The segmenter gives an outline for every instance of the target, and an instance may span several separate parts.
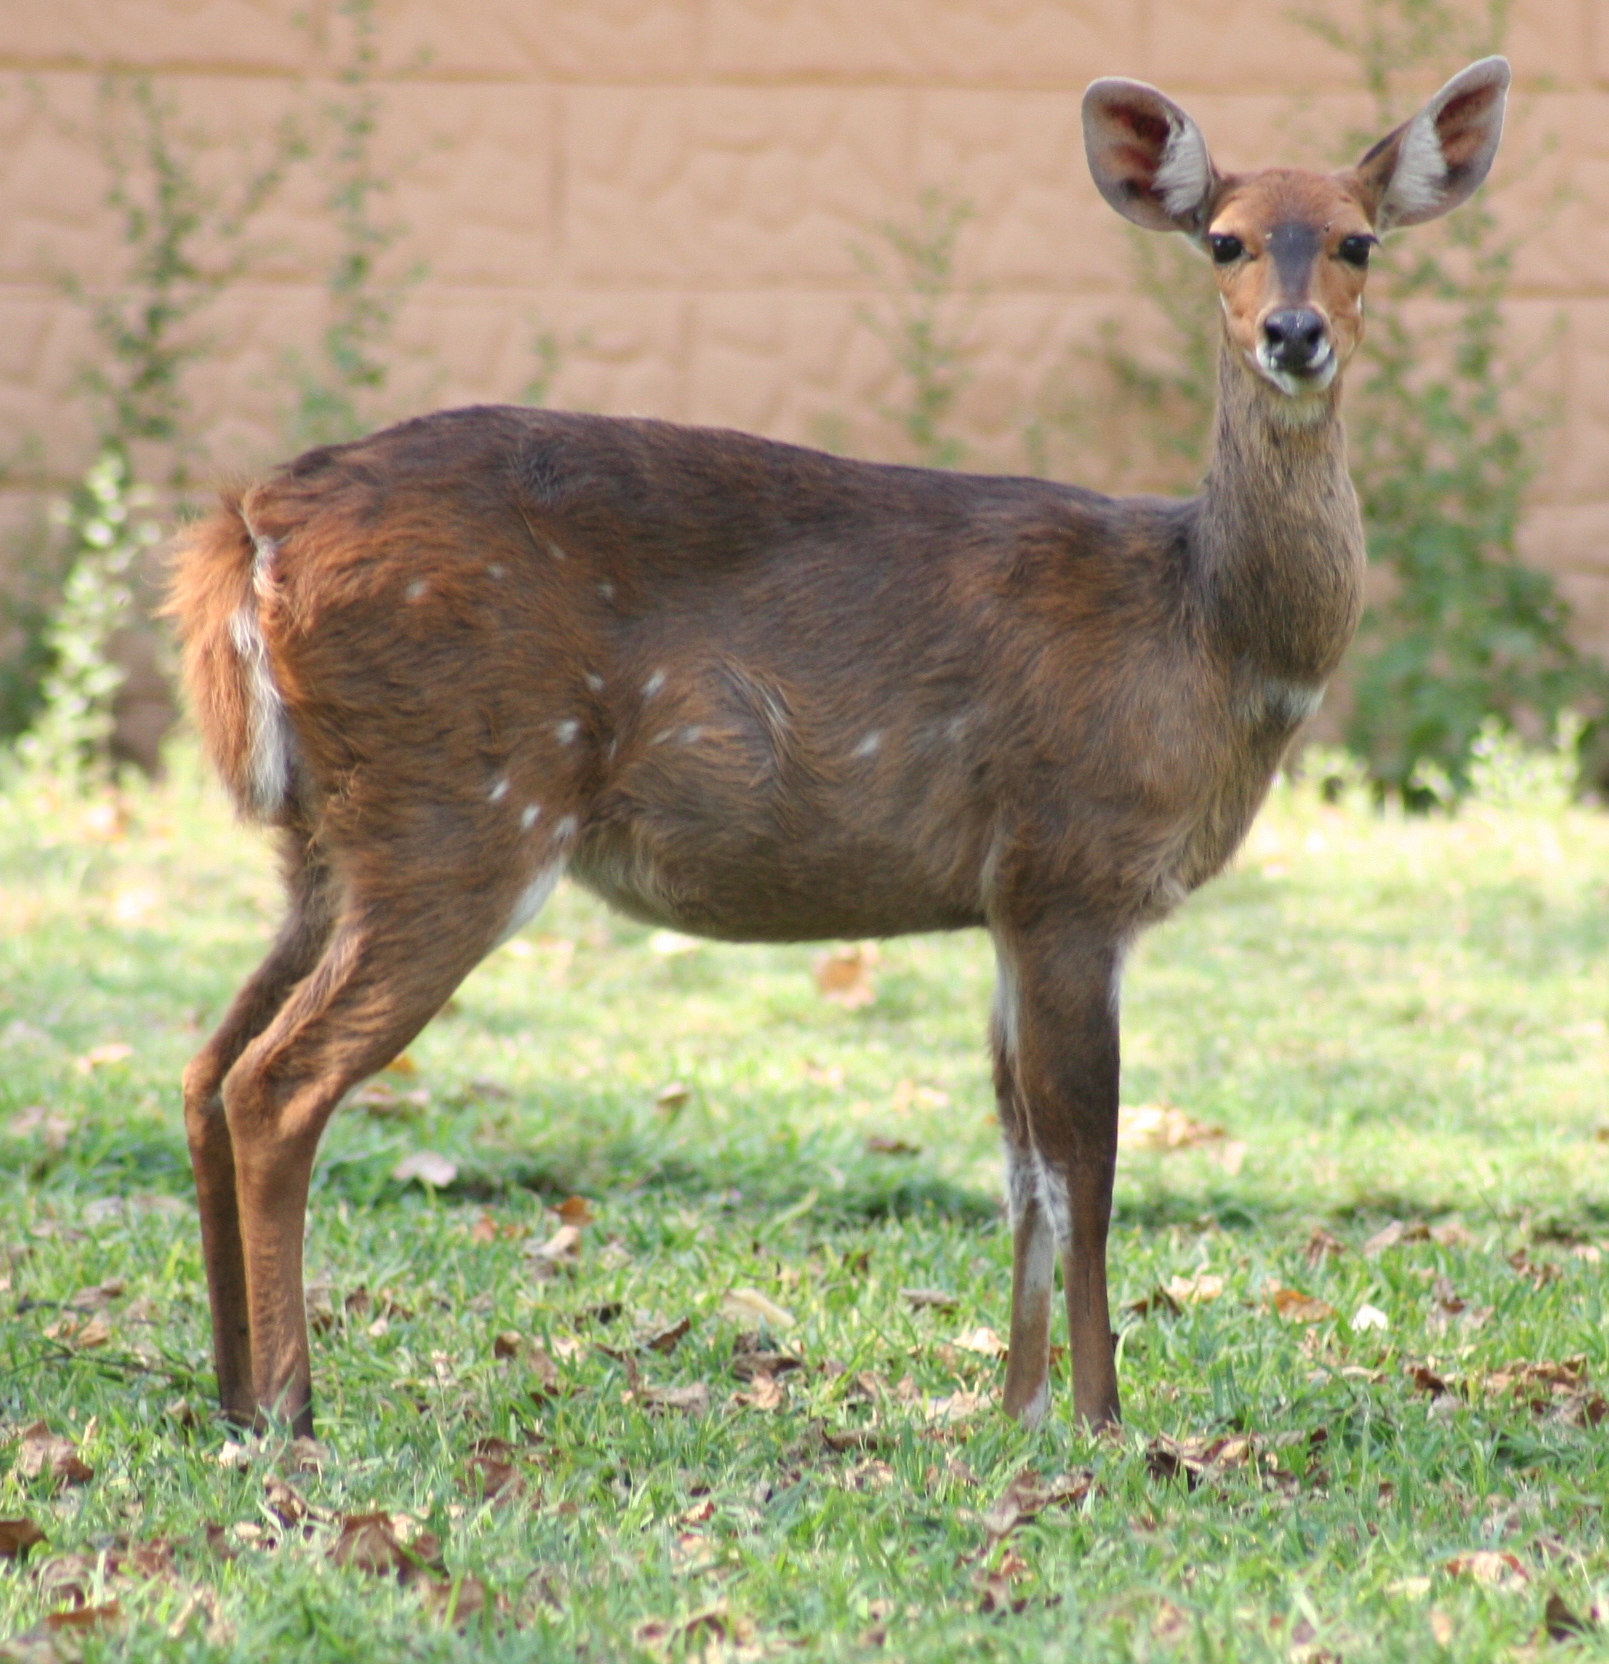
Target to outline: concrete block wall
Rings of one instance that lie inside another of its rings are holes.
[[[975,207],[957,248],[961,282],[974,290],[967,336],[972,376],[957,417],[977,466],[1024,467],[1023,427],[1048,378],[1111,317],[1136,317],[1127,245],[1089,182],[1078,133],[1078,95],[1093,75],[1123,72],[1159,83],[1192,108],[1224,166],[1318,159],[1368,115],[1347,60],[1293,22],[1283,0],[472,0],[378,0],[383,107],[376,149],[393,184],[380,212],[406,230],[384,259],[393,277],[415,270],[398,329],[392,411],[518,395],[536,370],[532,341],[547,330],[562,348],[552,402],[746,428],[809,443],[831,434],[863,455],[904,456],[899,432],[881,413],[897,393],[888,355],[865,314],[888,303],[854,251],[877,246],[876,222],[909,216],[921,189],[940,184]],[[208,164],[223,185],[280,113],[328,99],[346,50],[337,0],[9,0],[0,13],[0,454],[22,458],[0,491],[0,524],[84,462],[93,429],[74,385],[95,343],[58,279],[68,271],[90,286],[116,279],[119,249],[86,130],[98,77],[113,68],[145,69],[214,142]],[[1559,574],[1585,642],[1609,655],[1609,0],[1526,0],[1509,32],[1519,96],[1493,199],[1511,225],[1528,228],[1517,267],[1509,331],[1532,384],[1555,412],[1524,533],[1527,556]],[[256,467],[284,451],[289,354],[309,352],[321,325],[332,242],[318,175],[304,168],[262,219],[250,268],[203,320],[210,350],[188,382],[210,467]],[[1059,469],[1098,486],[1109,469],[1097,445]]]

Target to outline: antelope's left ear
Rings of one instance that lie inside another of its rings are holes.
[[[1493,56],[1477,61],[1447,82],[1421,111],[1372,147],[1359,162],[1355,171],[1374,224],[1379,231],[1426,222],[1447,212],[1467,199],[1488,175],[1501,134],[1511,69],[1505,57]]]

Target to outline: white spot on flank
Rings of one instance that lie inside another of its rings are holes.
[[[615,587],[612,583],[606,582],[600,582],[597,586],[598,592],[603,599],[608,601],[613,599],[615,592]]]
[[[573,743],[580,730],[580,723],[573,719],[567,719],[554,724],[554,731],[560,743],[566,745]]]
[[[282,805],[290,789],[290,735],[281,696],[276,684],[255,610],[247,603],[230,620],[230,637],[243,666],[249,710],[248,778],[245,784],[249,808],[260,814],[270,814]]]
[[[538,872],[516,901],[504,929],[494,946],[501,945],[533,919],[549,899],[565,868],[562,858]]]
[[[681,729],[680,742],[685,745],[697,744],[703,736],[705,731],[703,727],[698,725],[690,725]]]
[[[565,562],[568,558],[566,553],[553,539],[547,539],[547,550],[556,561]]]
[[[875,754],[880,748],[883,736],[880,730],[871,730],[862,739],[855,749],[853,754],[858,757],[869,757]]]
[[[659,745],[669,740],[676,731],[672,728],[668,728],[659,731],[652,736],[649,743],[653,745]]]
[[[541,814],[541,805],[532,803],[522,809],[520,818],[522,830],[529,831],[539,818]]]
[[[658,694],[665,685],[666,677],[662,670],[655,670],[648,678],[643,687],[642,693],[645,698],[651,698]]]
[[[605,683],[602,677],[594,673],[587,673],[584,679],[587,687],[594,693],[600,693],[604,691]]]
[[[496,781],[490,790],[488,796],[490,802],[497,803],[508,793],[510,784],[506,776]]]
[[[1036,1154],[1041,1205],[1049,1219],[1058,1247],[1065,1249],[1071,1238],[1071,1213],[1069,1193],[1065,1176]]]
[[[419,600],[427,593],[428,587],[427,583],[421,579],[416,579],[408,584],[405,590],[405,599],[412,603]]]
[[[506,569],[503,564],[494,562],[488,565],[487,570],[488,575],[494,579],[501,580],[506,574]]]
[[[572,815],[566,815],[555,825],[555,837],[560,840],[568,840],[574,836],[578,828],[578,819]]]

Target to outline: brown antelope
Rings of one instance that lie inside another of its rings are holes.
[[[1498,143],[1509,69],[1495,56],[1473,64],[1347,171],[1218,172],[1192,119],[1146,84],[1100,79],[1083,99],[1087,157],[1102,196],[1137,225],[1185,234],[1210,254],[1224,317],[1213,461],[1193,500],[1113,499],[1056,483],[867,464],[723,431],[520,408],[449,410],[301,457],[225,503],[185,538],[172,587],[190,693],[205,745],[242,811],[279,829],[290,908],[275,944],[184,1076],[185,1118],[199,1201],[221,1405],[234,1418],[313,1427],[301,1260],[308,1182],[322,1128],[345,1092],[404,1048],[486,953],[532,918],[565,872],[638,920],[727,940],[786,941],[986,927],[999,957],[991,1039],[1015,1244],[1005,1410],[1033,1425],[1046,1413],[1054,1264],[1061,1256],[1078,1417],[1096,1427],[1119,1416],[1105,1264],[1119,1106],[1118,980],[1126,945],[1229,860],[1356,627],[1365,547],[1338,417],[1339,374],[1361,337],[1365,272],[1378,233],[1442,215],[1478,187]]]

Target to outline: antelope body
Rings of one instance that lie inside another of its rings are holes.
[[[1466,70],[1348,172],[1218,174],[1191,119],[1142,83],[1100,80],[1085,94],[1086,147],[1102,194],[1138,224],[1185,232],[1213,253],[1225,329],[1213,462],[1196,499],[1115,499],[1047,482],[869,465],[727,432],[507,407],[445,412],[298,458],[193,530],[177,557],[173,594],[191,696],[206,745],[242,809],[280,828],[290,905],[279,939],[185,1075],[185,1116],[199,1198],[221,1402],[234,1417],[313,1426],[301,1259],[308,1181],[321,1130],[344,1092],[399,1053],[487,951],[531,918],[564,872],[639,919],[721,939],[781,941],[987,927],[1000,961],[991,1039],[1015,1235],[1007,1411],[1033,1423],[1045,1414],[1054,1261],[1062,1261],[1078,1415],[1097,1426],[1119,1415],[1104,1269],[1118,1109],[1117,983],[1126,944],[1223,865],[1244,835],[1294,730],[1314,708],[1359,618],[1364,551],[1337,410],[1339,372],[1361,334],[1363,272],[1377,232],[1445,212],[1484,178],[1499,136],[1508,66],[1490,58]]]

